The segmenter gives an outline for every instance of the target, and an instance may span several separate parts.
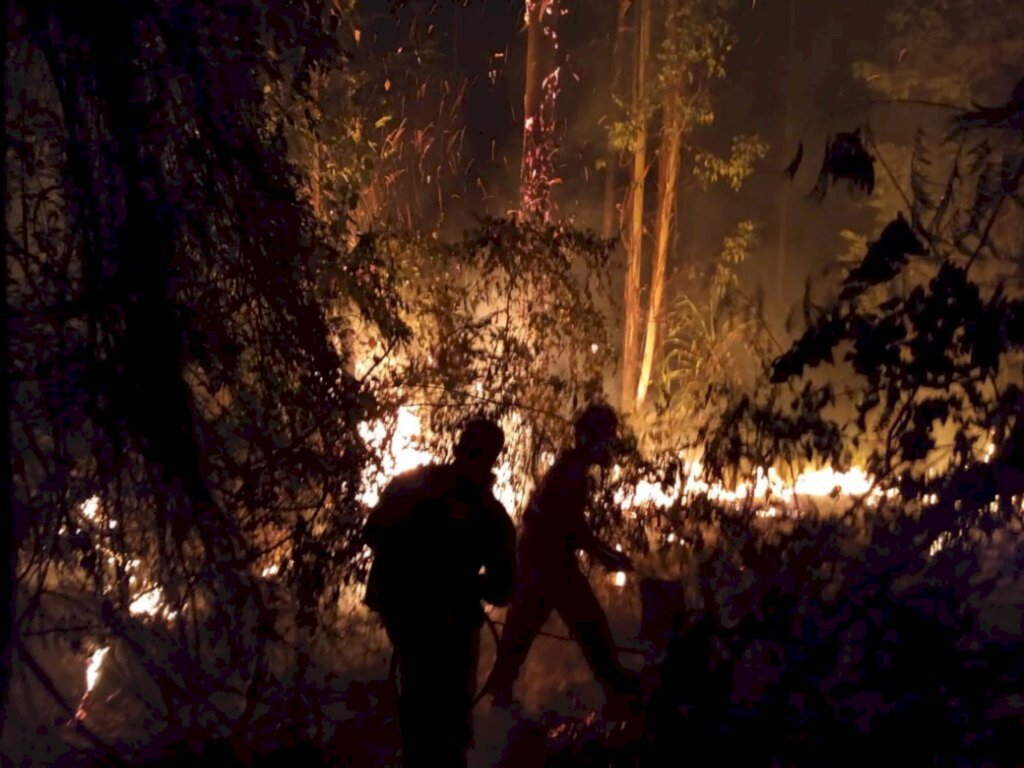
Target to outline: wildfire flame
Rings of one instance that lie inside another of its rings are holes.
[[[360,433],[367,445],[381,457],[380,464],[369,468],[363,478],[363,488],[359,498],[367,507],[372,507],[379,501],[380,495],[387,483],[396,476],[412,469],[444,459],[424,447],[422,423],[417,408],[402,406],[398,411],[393,431],[384,421],[366,422],[360,425]],[[513,486],[513,470],[511,462],[507,458],[496,466],[494,491],[497,498],[511,513],[516,509],[516,495]],[[521,419],[513,415],[503,425],[507,434],[522,428]]]
[[[884,498],[891,498],[896,495],[896,490],[879,488],[875,480],[860,467],[855,466],[844,473],[828,467],[804,469],[792,482],[785,481],[773,467],[755,469],[753,482],[741,481],[731,488],[719,482],[709,482],[704,479],[704,467],[698,459],[687,464],[687,472],[670,487],[655,481],[641,480],[630,494],[620,489],[614,500],[626,511],[648,506],[666,508],[679,501],[701,496],[723,503],[743,503],[751,500],[761,505],[757,512],[760,517],[775,517],[779,512],[779,506],[791,507],[799,496],[824,498],[835,495],[849,497],[865,497],[868,503],[874,505]],[[616,467],[614,472],[621,473],[621,467]]]
[[[129,604],[129,613],[134,616],[162,617],[168,621],[172,621],[178,616],[175,611],[170,610],[166,602],[164,593],[161,587],[155,586],[135,596]]]
[[[699,459],[687,463],[685,472],[671,487],[649,480],[642,480],[631,491],[619,490],[614,500],[625,512],[635,515],[644,507],[666,507],[699,495],[724,503],[743,503],[755,500],[759,517],[770,518],[779,514],[780,508],[791,507],[798,496],[824,497],[834,495],[866,497],[871,504],[896,492],[878,488],[873,478],[858,466],[841,473],[828,466],[805,470],[788,483],[772,468],[756,470],[752,482],[739,482],[733,487],[704,480],[704,469]],[[376,504],[385,485],[398,474],[441,459],[425,447],[423,423],[416,407],[399,407],[392,424],[384,420],[360,424],[359,430],[368,447],[380,457],[380,461],[365,472],[360,500],[369,507]],[[131,559],[123,564],[129,575],[129,614],[172,622],[178,615],[168,607],[164,590],[141,575],[141,560]],[[81,503],[79,511],[84,526],[99,533],[97,545],[111,564],[117,561],[102,531],[113,530],[113,519],[103,523],[101,498],[94,496]],[[514,469],[508,456],[496,468],[495,494],[514,516],[521,491],[517,494],[513,485]],[[86,668],[86,689],[76,713],[76,720],[84,719],[87,699],[100,678],[109,648],[99,647],[90,655]],[[521,419],[514,414],[503,425],[509,435],[525,428]],[[627,572],[617,571],[608,576],[617,588],[624,588],[628,582]],[[271,578],[280,572],[280,563],[272,563],[262,568],[261,576]],[[540,460],[549,465],[555,457],[546,453]],[[667,542],[686,543],[670,533]],[[946,543],[940,540],[933,548],[934,555]],[[614,467],[613,480],[622,473],[621,467]]]
[[[414,408],[403,406],[398,411],[394,431],[389,434],[388,425],[383,421],[365,422],[359,426],[360,434],[369,447],[381,457],[381,465],[369,468],[363,479],[363,489],[360,500],[368,506],[373,506],[378,502],[383,488],[390,479],[402,473],[433,461],[435,457],[422,447],[422,424]]]
[[[102,503],[100,497],[94,495],[80,504],[78,510],[84,527],[97,533],[93,538],[94,544],[103,556],[103,560],[113,569],[120,562],[128,576],[129,598],[128,610],[130,615],[159,618],[170,623],[177,618],[177,613],[168,606],[164,590],[143,577],[141,573],[142,561],[137,558],[125,559],[125,553],[118,553],[112,548],[109,539],[101,532],[116,530],[118,521],[109,518],[105,520],[101,517]],[[76,713],[76,719],[80,720],[85,717],[85,705],[88,697],[100,678],[109,648],[99,647],[90,655],[86,669],[86,691],[82,698]],[[103,591],[106,596],[115,591],[112,584]]]
[[[77,708],[75,716],[76,721],[84,720],[86,716],[86,704],[90,694],[95,687],[99,679],[103,663],[109,651],[109,647],[98,647],[90,656],[85,670],[86,688]]]

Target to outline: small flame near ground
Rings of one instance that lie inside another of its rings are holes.
[[[94,650],[90,656],[85,670],[86,688],[84,693],[78,705],[75,716],[75,721],[81,721],[85,719],[86,715],[86,705],[90,695],[98,682],[103,663],[109,651],[109,647],[99,647]]]

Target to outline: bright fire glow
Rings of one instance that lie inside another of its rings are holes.
[[[721,503],[743,503],[751,501],[758,505],[758,516],[763,517],[775,517],[780,512],[777,505],[790,506],[798,496],[823,498],[835,495],[850,497],[867,497],[868,504],[875,504],[883,498],[892,498],[897,492],[878,488],[873,479],[861,467],[852,467],[849,471],[839,472],[831,467],[808,469],[801,472],[792,483],[786,482],[774,468],[756,469],[752,482],[742,481],[730,488],[719,482],[710,483],[703,478],[704,471],[700,460],[688,463],[686,475],[670,487],[654,481],[641,480],[630,494],[620,489],[614,500],[627,511],[646,506],[666,508],[681,500],[702,496]],[[616,467],[615,472],[620,474],[621,468]]]
[[[403,405],[399,410],[394,428],[389,438],[387,424],[383,421],[360,424],[360,433],[370,448],[380,456],[380,464],[371,466],[364,475],[360,499],[368,508],[376,505],[384,488],[391,479],[405,472],[427,464],[445,460],[442,456],[433,454],[424,447],[422,422],[415,408]],[[516,510],[516,495],[513,484],[513,467],[506,457],[495,469],[494,494],[510,513]],[[513,414],[503,426],[507,435],[523,428],[521,418]]]
[[[280,571],[280,563],[273,563],[262,569],[261,574],[261,578],[271,578],[277,575]]]
[[[386,483],[392,478],[404,472],[429,463],[434,460],[434,456],[422,447],[422,425],[414,408],[403,406],[399,409],[394,430],[389,439],[388,426],[382,421],[361,424],[359,430],[368,447],[381,457],[380,465],[370,467],[365,475],[361,501],[368,506],[375,506]]]
[[[85,671],[86,685],[86,689],[78,705],[75,716],[75,720],[83,720],[86,716],[86,711],[85,707],[88,697],[98,682],[103,663],[109,651],[108,647],[99,647],[90,655]]]
[[[94,521],[97,517],[100,501],[99,496],[92,496],[83,503],[80,508],[80,514],[90,521]]]
[[[951,535],[947,532],[943,532],[932,542],[929,548],[929,557],[933,558],[943,550],[948,545],[951,540]]]
[[[177,616],[176,612],[169,610],[165,600],[164,591],[157,585],[134,597],[129,605],[129,613],[134,616],[162,617],[172,622]]]
[[[86,694],[93,690],[98,681],[101,667],[105,658],[109,651],[108,647],[103,647],[96,649],[91,655],[86,670]]]

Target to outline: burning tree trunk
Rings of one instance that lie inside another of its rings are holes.
[[[616,234],[618,229],[615,224],[616,175],[619,159],[619,153],[609,140],[609,146],[606,158],[605,183],[602,217],[602,237],[609,238]],[[618,96],[623,66],[623,40],[626,28],[626,17],[632,0],[619,0],[616,27],[614,40],[611,88],[612,96]]]
[[[646,86],[646,68],[650,45],[651,14],[648,0],[639,0],[637,29],[635,39],[635,66],[632,99],[632,109],[635,133],[629,197],[630,215],[627,230],[627,271],[624,297],[625,327],[624,331],[621,408],[631,410],[635,403],[636,388],[639,376],[639,365],[641,314],[641,287],[643,231],[644,189],[646,174],[646,110],[644,102]]]
[[[659,346],[658,332],[663,311],[669,241],[673,225],[684,123],[680,101],[680,91],[684,86],[683,71],[676,70],[665,73],[669,81],[663,89],[661,141],[659,147],[659,163],[654,253],[643,352],[640,367],[636,395],[636,406],[641,407],[646,399]],[[675,2],[669,2],[666,29],[670,40],[676,33]]]
[[[558,0],[526,0],[527,47],[524,98],[524,123],[521,174],[521,210],[524,215],[547,219],[551,209],[551,189],[554,173],[554,121],[560,70],[557,60],[558,45],[557,36]]]

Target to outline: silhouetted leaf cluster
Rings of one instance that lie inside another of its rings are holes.
[[[874,191],[875,180],[874,161],[864,146],[861,137],[861,130],[858,126],[853,132],[838,132],[832,137],[826,140],[822,161],[815,184],[810,193],[811,198],[819,201],[825,198],[829,188],[844,179],[854,188],[859,188],[870,194]],[[802,162],[804,151],[802,140],[794,157],[785,170],[790,179],[794,178]]]

